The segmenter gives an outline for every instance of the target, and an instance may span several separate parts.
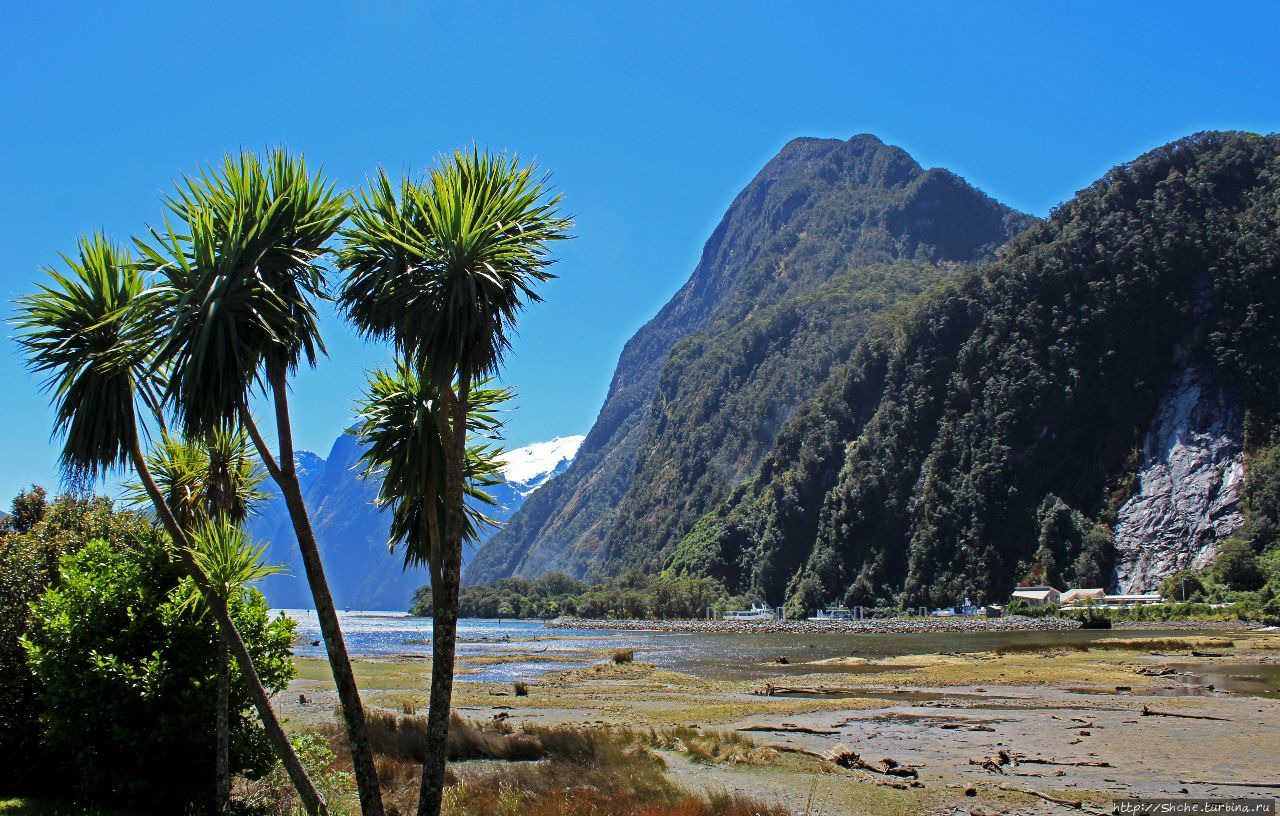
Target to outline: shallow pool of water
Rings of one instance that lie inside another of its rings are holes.
[[[720,679],[757,679],[821,672],[857,672],[859,667],[802,665],[817,660],[849,656],[872,660],[905,655],[989,651],[1004,646],[1035,645],[1047,648],[1067,647],[1106,639],[1135,636],[1132,632],[1100,630],[881,634],[837,632],[814,634],[771,633],[687,633],[548,628],[539,621],[465,619],[459,622],[458,659],[511,656],[526,658],[492,665],[478,664],[459,681],[509,682],[600,661],[596,653],[634,648],[637,659],[682,672]],[[431,620],[391,612],[347,612],[339,614],[349,653],[368,658],[426,657],[431,654]],[[324,658],[316,613],[308,610],[283,610],[298,622],[298,644],[294,651],[299,657]],[[1146,630],[1142,637],[1185,636],[1197,633],[1185,630]],[[781,657],[788,659],[786,665],[776,662]]]

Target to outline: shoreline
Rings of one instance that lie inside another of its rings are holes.
[[[830,816],[930,813],[1061,813],[1063,805],[1039,796],[1085,803],[1077,812],[1109,813],[1116,798],[1268,796],[1272,791],[1251,784],[1270,779],[1280,740],[1280,632],[1259,630],[1247,622],[1208,622],[1208,629],[1252,628],[1256,631],[1229,636],[1129,636],[1104,649],[1061,648],[1054,638],[1003,652],[956,637],[929,653],[746,664],[746,674],[724,677],[681,671],[640,659],[622,665],[606,658],[526,679],[518,691],[509,680],[457,683],[453,701],[459,716],[478,724],[497,722],[514,731],[561,726],[592,731],[626,730],[651,735],[650,749],[663,759],[667,779],[688,790],[726,789],[767,801],[806,803]],[[367,706],[387,711],[422,714],[429,702],[429,664],[414,661],[357,665]],[[322,660],[316,660],[273,703],[294,731],[335,724],[336,691]],[[997,625],[1041,628],[1055,619],[978,619],[985,631]],[[863,622],[955,627],[975,620],[916,620]],[[652,629],[657,622],[561,621],[559,628],[630,623]],[[1191,762],[1169,762],[1170,746],[1195,745]],[[884,775],[882,757],[914,772],[907,780]]]
[[[543,622],[546,628],[616,631],[637,631],[740,634],[769,633],[818,634],[827,633],[883,633],[904,634],[908,633],[1034,631],[1061,631],[1081,629],[1081,622],[1067,618],[1035,618],[1020,616],[1006,616],[999,618],[910,618],[866,619],[858,621],[780,621],[614,620],[559,618]]]

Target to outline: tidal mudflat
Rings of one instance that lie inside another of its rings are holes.
[[[1280,633],[1247,630],[970,633],[895,635],[727,635],[720,637],[551,630],[523,624],[519,639],[491,628],[463,631],[479,649],[462,649],[455,705],[463,717],[481,723],[581,725],[586,728],[647,730],[672,779],[691,789],[724,789],[782,803],[798,814],[1056,813],[1079,803],[1085,812],[1109,812],[1112,799],[1133,795],[1275,796],[1275,757],[1280,755]],[[357,663],[357,674],[369,705],[397,712],[426,711],[430,646],[417,656],[365,655]],[[278,702],[294,728],[332,719],[336,698],[323,660],[299,658],[300,676]],[[610,655],[620,647],[635,650],[634,663],[615,663]],[[527,683],[527,695],[516,696],[512,679]]]

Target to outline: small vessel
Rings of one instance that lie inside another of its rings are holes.
[[[980,617],[988,615],[986,611],[983,607],[975,606],[966,596],[962,605],[938,609],[929,614],[933,617]]]
[[[772,620],[776,619],[776,613],[769,608],[759,604],[753,603],[749,610],[733,610],[724,612],[724,620],[745,621]]]
[[[843,621],[856,620],[857,616],[853,611],[841,605],[841,606],[832,607],[821,610],[814,615],[806,619],[810,621]]]

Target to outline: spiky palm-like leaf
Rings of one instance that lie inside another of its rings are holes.
[[[185,180],[166,203],[173,216],[162,229],[151,229],[151,240],[138,242],[144,261],[158,270],[166,283],[161,290],[169,338],[158,355],[171,371],[166,395],[188,434],[202,433],[228,424],[244,404],[269,365],[291,373],[302,361],[312,366],[324,350],[314,301],[327,297],[325,274],[320,262],[328,250],[324,247],[346,216],[346,197],[318,173],[310,174],[303,159],[275,148],[263,159],[249,152],[225,157],[221,164]]]
[[[347,228],[341,232],[344,243],[338,254],[338,265],[348,274],[338,298],[341,307],[353,324],[366,335],[389,341],[440,385],[451,383],[459,371],[476,378],[495,372],[509,343],[515,319],[525,302],[541,300],[534,286],[551,278],[549,244],[567,237],[570,221],[557,215],[560,196],[547,193],[546,178],[513,157],[496,156],[476,150],[456,152],[431,171],[423,185],[405,179],[396,187],[381,170],[360,197]]]
[[[46,268],[49,280],[35,293],[18,300],[17,339],[27,355],[29,368],[45,376],[45,388],[51,393],[56,415],[55,432],[64,439],[59,463],[72,479],[95,476],[126,462],[139,434],[137,416],[139,400],[152,411],[158,410],[153,364],[158,332],[143,276],[129,252],[97,233],[80,238],[77,257],[63,256],[66,272]]]
[[[266,548],[252,541],[242,527],[224,518],[202,520],[194,527],[191,538],[191,555],[207,575],[215,593],[229,603],[236,595],[245,593],[251,584],[263,578],[284,572],[283,567],[263,563],[262,558]],[[183,606],[203,614],[204,604],[202,596],[189,579],[185,579],[175,590]]]
[[[391,369],[378,369],[371,373],[368,388],[359,408],[356,432],[365,448],[362,457],[365,476],[380,479],[377,505],[393,509],[388,549],[403,547],[406,565],[440,562],[439,531],[444,529],[445,453],[439,432],[440,422],[436,412],[443,410],[438,391],[427,378],[418,376],[409,365],[400,364]],[[485,489],[501,482],[500,448],[494,443],[501,423],[496,410],[512,395],[508,389],[489,388],[482,382],[471,393],[471,409],[467,421],[469,437],[464,467],[466,478],[465,493],[472,501],[468,506],[463,541],[474,541],[481,527],[496,524],[478,508],[497,504]],[[436,513],[435,535],[427,512]]]
[[[167,505],[183,529],[192,529],[208,518],[222,518],[241,525],[267,495],[258,489],[267,476],[252,453],[247,437],[242,429],[221,428],[206,434],[203,441],[165,433],[146,457],[152,478],[164,496]],[[137,482],[126,485],[126,498],[139,507],[149,506],[151,502],[144,486]]]

